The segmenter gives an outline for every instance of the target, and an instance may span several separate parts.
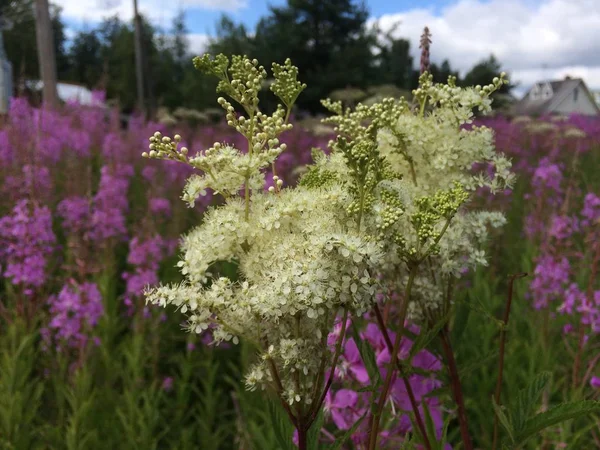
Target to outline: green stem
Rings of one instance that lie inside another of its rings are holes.
[[[247,222],[249,221],[250,203],[250,198],[249,181],[249,177],[246,177],[245,180],[245,221]]]
[[[427,101],[427,97],[424,97],[423,101],[421,102],[420,103],[420,109],[419,116],[422,117],[424,116],[424,112],[426,103]]]
[[[357,223],[358,229],[359,234],[360,232],[362,219],[364,206],[364,201],[365,197],[364,190],[364,186],[360,185],[361,186],[360,190],[359,199],[359,209]]]
[[[415,186],[418,186],[414,164],[412,159],[411,159],[407,162],[409,162],[409,165],[411,173],[412,180]]]
[[[296,393],[301,396],[302,401],[297,403],[297,407],[296,408],[297,412],[297,416],[299,419],[304,417],[304,410],[303,405],[305,402],[304,394],[301,390],[301,381],[300,377],[301,375],[300,370],[296,369],[294,373],[294,381],[296,389]],[[300,330],[300,319],[301,321],[300,313],[297,313],[296,318],[296,338],[300,339],[301,335]]]
[[[423,256],[419,259],[419,263],[428,257],[431,253],[433,249],[440,241],[447,230],[449,226],[452,219],[452,217],[451,217],[446,220],[446,221],[443,227],[438,236],[425,252]]]

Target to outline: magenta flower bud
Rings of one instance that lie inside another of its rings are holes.
[[[421,36],[419,49],[421,47],[420,69],[420,73],[428,72],[430,68],[430,53],[431,35],[428,27],[425,27]]]

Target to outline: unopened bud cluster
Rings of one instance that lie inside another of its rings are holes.
[[[143,152],[142,157],[151,158],[173,160],[184,162],[187,162],[188,149],[184,147],[179,148],[179,144],[181,140],[181,135],[175,135],[173,139],[167,136],[162,136],[162,134],[157,131],[149,139],[150,142],[149,147],[150,152]]]
[[[507,82],[504,72],[488,85],[464,88],[457,86],[455,77],[450,77],[447,84],[434,83],[432,75],[426,71],[420,76],[419,86],[413,93],[418,106],[412,111],[403,99],[388,98],[371,106],[359,105],[354,109],[344,109],[341,102],[323,101],[323,105],[335,115],[324,120],[333,124],[340,137],[329,144],[334,154],[307,173],[308,185],[319,185],[323,175],[345,181],[350,195],[348,213],[360,219],[364,228],[386,251],[388,261],[381,274],[391,290],[403,291],[409,268],[420,267],[415,281],[414,298],[409,311],[414,318],[423,317],[424,311],[436,311],[444,302],[448,285],[456,278],[485,261],[484,245],[487,228],[500,226],[504,222],[500,214],[484,211],[468,212],[463,206],[469,199],[472,192],[479,187],[488,187],[493,193],[511,187],[514,177],[510,170],[510,161],[495,151],[492,131],[485,127],[472,127],[468,131],[460,126],[472,122],[473,108],[488,112],[491,104],[490,95]],[[471,171],[475,163],[494,166],[493,174]],[[423,48],[428,51],[429,36],[426,32]],[[426,260],[428,269],[421,268]]]

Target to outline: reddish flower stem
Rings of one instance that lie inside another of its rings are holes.
[[[385,381],[377,405],[377,410],[371,416],[369,430],[369,450],[376,450],[380,420],[390,389],[395,365],[396,365],[402,336],[404,331],[404,322],[405,322],[413,284],[416,276],[418,266],[415,264],[411,266],[408,280],[403,301],[400,307],[398,322],[399,327],[390,357],[391,359]]]
[[[398,360],[396,366],[402,378],[409,397],[410,402],[414,413],[418,428],[423,438],[424,444],[427,450],[431,450],[431,445],[429,441],[425,427],[410,382],[405,374],[399,361]],[[377,304],[375,304],[374,309],[379,327],[383,335],[390,354],[393,350],[393,344],[390,338],[387,330],[380,310]]]
[[[299,424],[297,429],[298,435],[298,446],[299,450],[307,450],[307,430],[304,426],[303,424]]]
[[[450,385],[453,396],[457,406],[457,412],[459,423],[461,436],[464,448],[464,450],[473,450],[473,446],[469,432],[465,406],[462,391],[459,374],[450,340],[447,326],[441,330],[440,335],[448,369],[450,378]]]
[[[500,405],[500,398],[502,386],[504,361],[507,329],[513,297],[513,286],[516,279],[527,276],[527,273],[521,273],[511,276],[509,282],[508,294],[503,321],[503,325],[500,334],[499,364],[498,367],[498,375],[495,392],[495,401],[496,405]],[[492,450],[496,450],[498,441],[499,425],[499,418],[495,413],[494,418],[493,441]]]
[[[348,316],[348,309],[344,309],[344,314],[342,320],[342,326],[336,346],[335,352],[332,363],[331,370],[323,391],[318,401],[309,415],[307,421],[307,429],[310,427],[316,418],[324,401],[333,381],[335,371],[341,352],[346,333]]]
[[[585,328],[582,320],[580,321],[578,335],[578,346],[572,374],[572,384],[573,388],[576,388],[579,381],[579,373],[581,369],[582,360],[584,343],[585,343]],[[593,303],[594,283],[598,270],[600,259],[600,246],[598,246],[592,262],[591,270],[587,288],[587,298],[588,302]]]

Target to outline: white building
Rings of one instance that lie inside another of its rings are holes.
[[[600,106],[600,90],[596,90],[591,92],[594,97],[596,102],[596,104]]]
[[[594,96],[584,83],[582,79],[566,77],[564,80],[556,81],[542,81],[535,84],[525,95],[521,100],[514,105],[513,110],[514,114],[536,116],[548,114],[560,114],[567,115],[573,113],[588,115],[600,115],[600,107]]]
[[[58,82],[57,85],[57,92],[60,100],[64,102],[76,102],[82,105],[95,106],[103,106],[104,103],[95,98],[92,91],[84,86],[72,83]],[[43,81],[37,80],[27,80],[25,83],[26,87],[36,92],[41,92],[43,88]]]
[[[12,65],[8,60],[4,49],[1,28],[2,25],[0,23],[0,113],[5,114],[8,112],[10,99],[13,95],[12,70]]]

